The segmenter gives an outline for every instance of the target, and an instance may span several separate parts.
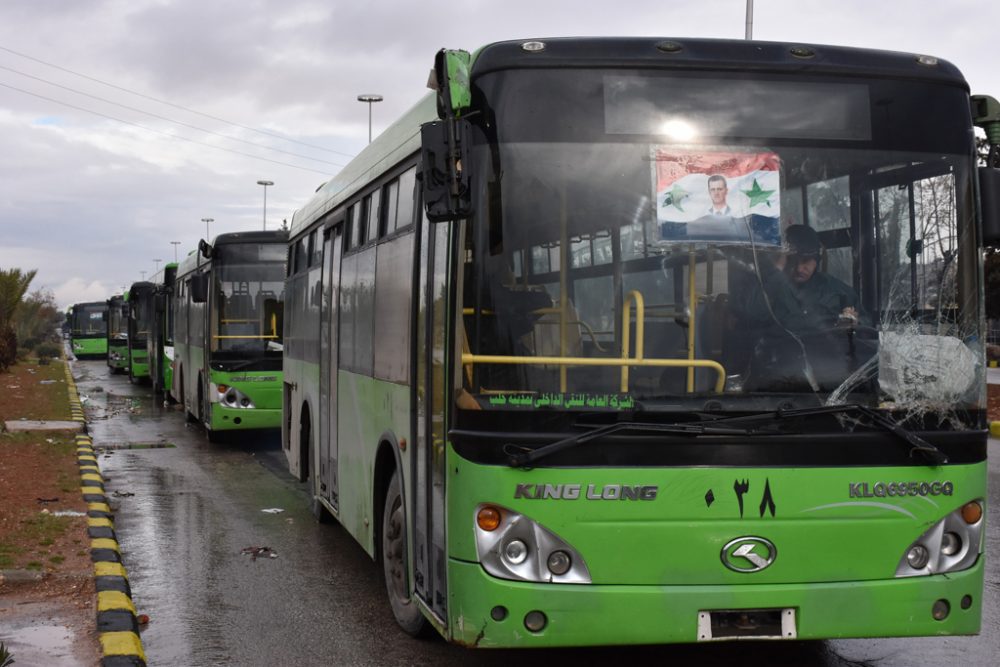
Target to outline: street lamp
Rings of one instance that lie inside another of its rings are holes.
[[[142,281],[145,281],[146,271],[140,271]]]
[[[177,246],[181,243],[178,241],[171,241],[170,244],[174,246],[174,263],[178,263]]]
[[[372,104],[383,101],[383,96],[376,94],[364,94],[356,96],[359,102],[367,103],[369,107],[369,126],[368,137],[369,143],[371,143],[372,137]]]
[[[154,263],[154,276],[157,272],[158,274],[158,270],[159,264],[164,260],[160,259],[153,259]]]
[[[263,186],[264,191],[263,208],[263,230],[267,231],[266,230],[266,191],[268,186],[273,186],[275,182],[268,180],[258,180],[256,184]]]
[[[210,242],[209,231],[209,223],[214,222],[214,218],[203,218],[200,220],[206,224],[206,239],[205,237],[206,242]]]

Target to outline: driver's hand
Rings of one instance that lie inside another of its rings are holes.
[[[857,325],[858,321],[858,315],[856,309],[852,307],[846,307],[841,312],[838,317],[837,327],[852,327]]]

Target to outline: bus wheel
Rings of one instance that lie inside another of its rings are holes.
[[[401,494],[401,486],[398,471],[393,475],[388,487],[383,511],[381,537],[381,548],[384,576],[387,593],[397,623],[409,635],[417,637],[426,633],[428,625],[415,600],[410,597],[407,582],[407,572],[408,568],[406,526]]]

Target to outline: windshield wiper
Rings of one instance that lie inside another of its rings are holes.
[[[535,449],[526,449],[511,443],[506,444],[502,449],[508,458],[508,466],[513,467],[525,467],[542,458],[600,437],[624,430],[660,432],[688,436],[711,435],[721,435],[725,436],[753,434],[757,432],[747,428],[717,426],[709,422],[679,423],[663,424],[623,421],[611,424],[583,433],[573,435]]]
[[[858,413],[868,418],[872,424],[885,430],[912,446],[908,453],[911,457],[917,452],[924,460],[934,465],[940,465],[948,462],[948,456],[935,446],[902,426],[890,417],[866,406],[855,404],[845,404],[843,405],[823,406],[793,409],[779,409],[774,411],[743,416],[716,418],[713,423],[738,423],[744,421],[758,421],[766,419],[778,420],[828,414]]]

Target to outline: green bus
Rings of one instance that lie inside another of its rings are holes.
[[[69,310],[68,315],[70,322],[70,337],[72,352],[78,359],[95,358],[105,358],[107,354],[107,310],[108,306],[106,301],[73,304]]]
[[[173,342],[173,311],[169,306],[178,265],[175,261],[165,265],[163,270],[152,277],[152,281],[156,286],[154,295],[153,322],[147,341],[147,350],[149,362],[149,374],[155,393],[168,397],[172,382]]]
[[[107,363],[111,373],[123,373],[128,371],[128,314],[127,293],[122,295],[113,295],[107,302]]]
[[[228,233],[217,236],[213,244],[201,241],[198,249],[181,262],[177,270],[171,302],[174,321],[174,347],[172,397],[184,406],[189,419],[203,423],[212,441],[225,431],[256,429],[279,429],[281,425],[282,328],[287,231],[271,231]]]
[[[686,39],[608,38],[502,41],[475,52],[441,51],[434,62],[433,92],[378,137],[294,215],[289,236],[282,443],[292,473],[309,484],[317,517],[333,516],[384,569],[388,599],[401,628],[416,635],[430,625],[450,641],[478,648],[978,634],[981,620],[987,466],[982,244],[997,240],[999,169],[976,168],[973,119],[1000,145],[1000,108],[992,98],[974,97],[953,65],[929,56],[799,44]]]
[[[154,283],[147,281],[140,281],[132,284],[127,293],[128,317],[128,372],[130,383],[150,377],[149,363],[150,359],[147,348],[147,342],[153,325],[154,297],[156,287]]]

